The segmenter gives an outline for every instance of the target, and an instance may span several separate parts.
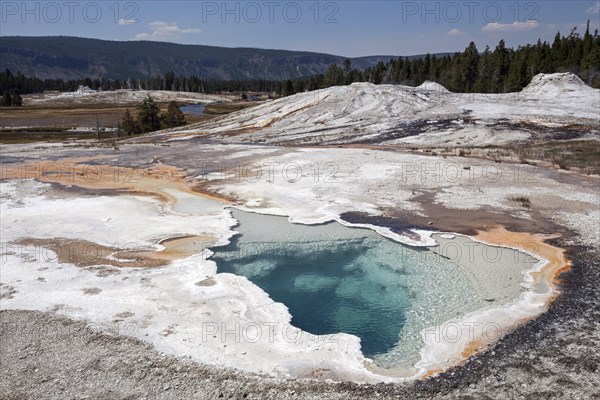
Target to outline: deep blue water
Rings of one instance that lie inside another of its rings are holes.
[[[402,246],[365,229],[353,229],[334,224],[307,227],[290,224],[284,217],[261,216],[260,226],[244,219],[250,214],[235,212],[240,225],[234,229],[242,234],[236,236],[228,246],[212,249],[216,252],[212,258],[217,264],[219,272],[227,272],[245,276],[270,295],[273,300],[285,304],[291,313],[293,325],[313,334],[327,334],[343,332],[358,336],[361,340],[363,354],[370,356],[385,353],[397,344],[411,300],[406,285],[406,269],[401,265],[399,256],[392,250]]]

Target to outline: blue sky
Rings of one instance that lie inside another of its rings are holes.
[[[566,34],[576,25],[582,33],[589,18],[592,30],[600,28],[600,0],[574,1],[398,1],[194,1],[53,1],[30,2],[1,0],[0,5],[0,35],[65,35],[117,40],[152,40],[233,47],[251,47],[314,51],[349,56],[376,55],[405,55],[463,50],[470,41],[475,41],[481,51],[487,43],[493,48],[502,37],[510,46],[552,39],[557,30]]]

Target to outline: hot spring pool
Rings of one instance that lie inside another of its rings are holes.
[[[372,358],[378,366],[410,368],[419,358],[419,351],[422,346],[421,329],[437,325],[475,310],[511,301],[523,292],[521,270],[530,267],[539,260],[515,250],[494,248],[458,236],[452,240],[436,235],[439,246],[430,249],[410,247],[388,239],[368,229],[349,228],[337,223],[312,226],[292,224],[284,217],[261,215],[234,210],[233,215],[240,223],[235,229],[238,233],[227,246],[212,248],[219,273],[231,273],[246,277],[266,292],[274,300],[287,306],[292,317],[292,325],[314,334],[348,333],[360,337],[363,355]]]

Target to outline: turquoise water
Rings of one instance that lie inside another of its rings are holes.
[[[217,262],[219,272],[227,272],[245,276],[270,295],[272,299],[287,306],[292,316],[292,325],[314,334],[329,334],[343,332],[353,334],[361,338],[363,354],[374,355],[388,352],[396,343],[405,320],[404,313],[410,305],[410,298],[404,277],[405,272],[398,263],[382,260],[381,245],[386,239],[373,241],[368,231],[355,230],[366,235],[353,235],[342,240],[304,235],[303,229],[287,231],[282,241],[274,242],[262,240],[257,242],[246,234],[246,226],[243,222],[235,229],[241,233],[228,246],[214,249],[216,253],[212,259]],[[310,229],[329,231],[335,224],[327,224]],[[268,223],[263,222],[263,227],[268,229]]]
[[[345,227],[337,223],[309,226],[288,223],[287,218],[234,211],[233,215],[240,223],[235,229],[238,233],[227,246],[212,249],[219,273],[231,273],[246,277],[266,292],[274,300],[287,306],[292,317],[292,325],[314,334],[348,333],[360,337],[363,354],[382,366],[410,366],[418,360],[421,346],[421,329],[461,316],[468,312],[488,305],[492,295],[497,297],[509,293],[500,285],[485,280],[495,270],[498,276],[509,276],[508,271],[518,279],[521,270],[509,264],[510,271],[503,270],[509,262],[484,265],[476,273],[447,257],[441,257],[434,251],[406,246],[383,237],[370,230]],[[517,296],[521,290],[517,285],[507,298]]]

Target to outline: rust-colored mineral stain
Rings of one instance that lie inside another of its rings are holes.
[[[434,369],[427,371],[423,376],[423,378],[428,378],[434,376],[443,372],[445,371],[441,369]]]
[[[198,253],[217,242],[216,238],[205,236],[191,236],[187,237],[169,239],[161,242],[165,249],[159,252],[149,249],[118,248],[103,245],[83,240],[60,238],[45,239],[29,238],[21,239],[14,244],[24,246],[23,252],[29,255],[34,249],[37,255],[51,261],[55,259],[59,263],[73,264],[79,267],[86,267],[102,265],[108,265],[121,268],[154,268],[168,265],[173,261],[186,258]],[[56,256],[47,253],[42,253],[39,249],[50,249]]]
[[[109,158],[106,154],[92,157],[77,157],[67,158],[50,161],[28,161],[23,163],[3,164],[0,180],[27,179],[35,179],[42,182],[78,186],[82,188],[108,190],[106,189],[125,190],[129,193],[155,197],[169,204],[174,204],[177,200],[167,193],[164,189],[173,189],[211,199],[222,203],[229,204],[229,200],[212,193],[206,193],[194,190],[194,182],[188,181],[184,172],[179,168],[163,164],[157,164],[147,168],[134,168],[119,166],[88,164],[92,161]]]
[[[479,340],[475,340],[466,345],[461,354],[461,355],[465,360],[480,352],[485,346],[485,344]]]

